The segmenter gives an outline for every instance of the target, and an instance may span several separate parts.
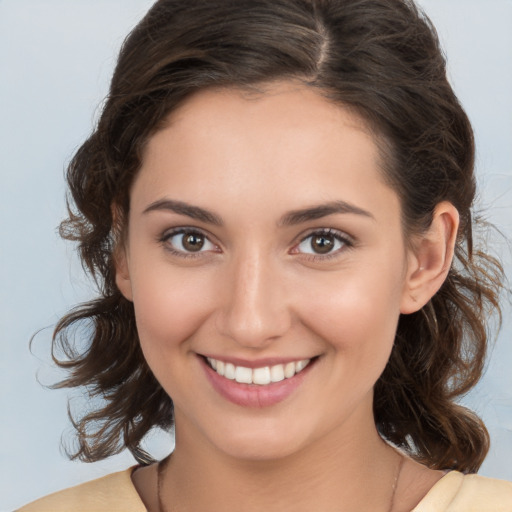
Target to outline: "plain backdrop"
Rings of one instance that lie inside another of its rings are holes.
[[[91,130],[106,90],[117,52],[124,37],[152,4],[152,0],[0,0],[0,365],[0,510],[10,510],[47,493],[127,467],[135,462],[125,453],[94,465],[68,461],[60,447],[61,436],[70,430],[66,412],[67,391],[50,391],[37,382],[49,384],[63,376],[51,367],[49,348],[53,324],[73,305],[92,296],[92,288],[83,275],[72,246],[58,239],[56,228],[65,214],[64,166]],[[486,216],[507,236],[512,239],[512,0],[424,0],[420,1],[436,25],[448,57],[450,78],[475,127],[477,146],[477,166],[481,206],[486,209]],[[506,306],[503,329],[492,354],[483,381],[464,401],[484,418],[492,435],[493,446],[480,474],[512,480],[512,356],[510,306]],[[171,437],[156,434],[148,443],[155,456],[163,456],[170,449]],[[505,258],[508,274],[512,276],[510,247],[499,237],[493,246]],[[31,336],[41,329],[35,339],[32,355],[27,347]]]

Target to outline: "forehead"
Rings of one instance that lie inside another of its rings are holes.
[[[142,168],[132,190],[146,201],[158,200],[157,195],[169,195],[195,204],[203,202],[214,203],[225,209],[229,205],[241,208],[251,203],[268,204],[268,198],[294,209],[304,205],[340,199],[360,203],[362,209],[374,202],[375,195],[387,189],[381,168],[381,153],[375,137],[361,118],[350,110],[334,104],[310,87],[287,82],[268,86],[264,90],[247,92],[236,89],[214,89],[201,91],[192,96],[170,115],[165,126],[148,141],[143,156]]]
[[[214,132],[221,122],[223,129],[232,129],[235,137],[241,124],[245,131],[260,127],[281,137],[285,134],[302,134],[314,140],[316,136],[325,135],[335,125],[343,125],[368,136],[379,147],[379,138],[369,125],[353,108],[335,103],[319,90],[295,81],[281,81],[246,88],[234,87],[212,87],[193,94],[168,116],[164,129],[173,127],[181,131],[191,130],[198,134],[207,131]]]

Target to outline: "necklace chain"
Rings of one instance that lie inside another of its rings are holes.
[[[162,461],[158,463],[157,474],[157,496],[158,500],[159,512],[168,512],[162,500],[162,495],[161,490],[163,473],[167,465],[170,458],[170,455]],[[405,457],[399,453],[399,461],[395,475],[390,502],[389,508],[387,512],[392,512],[394,507],[397,488],[403,465]]]
[[[171,455],[168,455],[166,458],[158,463],[157,474],[157,496],[158,500],[159,512],[168,512],[166,508],[163,503],[161,495],[162,477],[163,472],[166,467]]]
[[[388,508],[388,512],[392,512],[394,507],[396,493],[400,476],[405,458],[403,455],[397,452],[399,456],[399,461],[397,469],[395,475],[389,509]],[[167,511],[162,511],[165,512]]]

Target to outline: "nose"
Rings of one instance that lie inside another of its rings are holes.
[[[286,288],[282,274],[277,266],[263,256],[253,255],[249,257],[241,257],[230,266],[227,279],[223,286],[222,300],[217,319],[217,327],[221,335],[231,338],[239,345],[249,348],[263,348],[285,334],[291,325],[291,313],[287,299]]]

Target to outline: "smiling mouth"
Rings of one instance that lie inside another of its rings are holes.
[[[242,384],[253,384],[259,386],[264,386],[282,381],[293,377],[304,370],[315,358],[299,360],[287,363],[257,368],[249,368],[236,365],[209,357],[206,357],[206,361],[209,367],[214,370],[217,374],[227,379],[235,381]]]

